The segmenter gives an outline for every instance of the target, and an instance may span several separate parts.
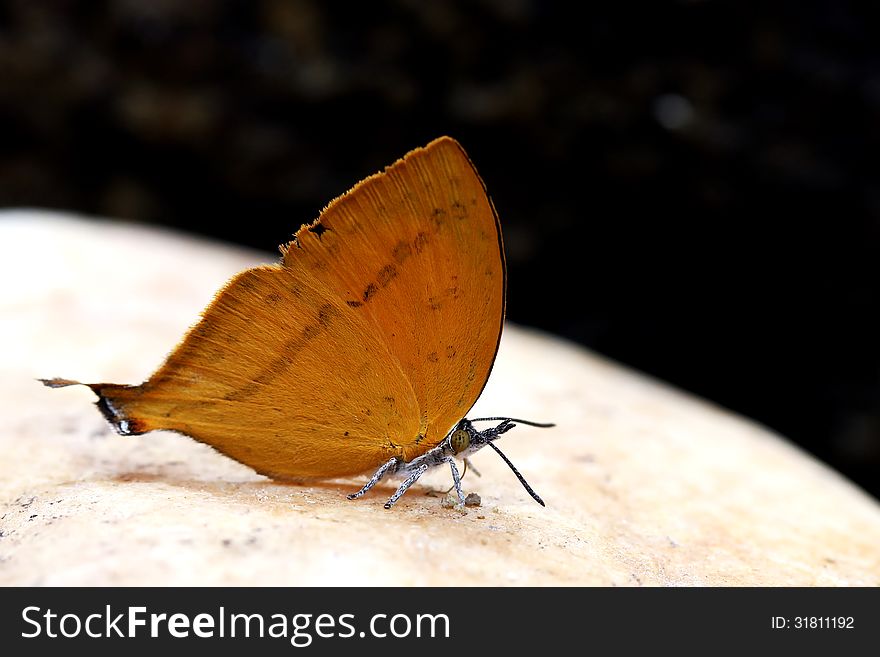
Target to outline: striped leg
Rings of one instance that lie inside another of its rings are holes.
[[[393,468],[392,472],[396,471],[396,469],[400,462],[397,457],[394,457],[379,468],[371,478],[360,490],[355,493],[347,495],[347,499],[351,500],[359,498],[362,496],[379,482],[389,470]]]
[[[451,469],[454,483],[454,487],[458,495],[461,506],[465,505],[465,497],[461,485],[461,477],[454,460],[452,457],[445,457],[443,461],[448,463]]]
[[[394,504],[406,491],[412,484],[416,482],[421,475],[428,470],[429,466],[424,463],[405,480],[401,484],[397,490],[385,504],[384,509],[390,509]]]

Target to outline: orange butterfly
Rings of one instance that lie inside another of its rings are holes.
[[[353,499],[361,496],[387,474],[406,478],[384,507],[389,508],[427,469],[448,462],[460,502],[465,501],[454,456],[465,459],[487,444],[499,453],[535,500],[544,503],[492,442],[519,422],[541,427],[554,426],[507,418],[481,418],[501,423],[481,432],[464,416],[483,391],[496,355],[504,318],[506,276],[500,225],[483,183],[460,144],[446,136],[414,151],[331,202],[314,223],[302,226],[290,243],[281,247],[283,262],[239,272],[216,296],[199,321],[157,371],[143,385],[87,384],[99,397],[97,406],[119,434],[128,435],[166,429],[186,434],[274,479],[336,478],[379,469]],[[57,378],[42,381],[52,388],[80,382]]]

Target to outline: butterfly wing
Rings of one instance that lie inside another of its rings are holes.
[[[395,455],[409,460],[438,444],[480,396],[494,361],[503,321],[505,278],[501,237],[496,215],[480,178],[458,143],[443,137],[367,179],[329,205],[314,224],[303,227],[284,249],[283,263],[246,270],[231,280],[160,369],[142,386],[93,386],[117,425],[136,433],[159,429],[179,430],[264,473],[278,478],[343,476],[368,471]]]
[[[322,232],[309,231],[298,240],[302,249],[291,246],[285,256],[285,266],[296,267],[303,252],[319,247],[331,257],[317,261],[333,272],[326,280],[352,311],[374,327],[405,373],[420,410],[418,432],[397,437],[408,460],[439,443],[454,424],[472,407],[485,385],[496,354],[503,321],[505,297],[505,271],[500,226],[481,179],[461,147],[451,138],[442,138],[414,152],[384,172],[366,180],[349,193],[335,200],[321,215]],[[358,244],[358,249],[342,248],[347,243]]]

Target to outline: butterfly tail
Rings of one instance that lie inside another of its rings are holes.
[[[134,386],[104,383],[88,384],[73,380],[58,378],[38,379],[46,386],[52,388],[58,388],[76,385],[83,385],[90,388],[99,398],[96,403],[97,407],[116,432],[122,435],[139,435],[151,430],[144,422],[129,415],[127,411],[127,405],[136,396],[141,386]]]

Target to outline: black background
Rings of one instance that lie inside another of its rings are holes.
[[[752,3],[707,1],[581,4],[530,1],[326,3],[306,0],[43,2],[13,0],[0,4],[0,206],[47,206],[168,225],[266,249],[274,248],[352,183],[442,133],[457,137],[477,165],[500,212],[509,260],[509,319],[552,331],[767,424],[833,464],[876,495],[880,494],[880,352],[878,248],[880,244],[880,37],[875,3],[845,1]]]

